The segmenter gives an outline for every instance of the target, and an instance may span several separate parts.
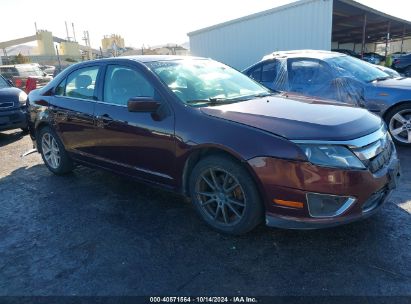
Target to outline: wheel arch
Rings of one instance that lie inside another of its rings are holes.
[[[405,100],[396,103],[387,108],[384,112],[382,116],[382,117],[385,123],[387,118],[387,117],[390,112],[397,107],[401,106],[405,104],[409,104],[411,107],[411,100]]]
[[[194,168],[199,161],[204,158],[213,155],[219,155],[223,156],[228,157],[235,161],[245,168],[255,183],[258,191],[261,197],[263,197],[262,188],[261,184],[260,184],[256,175],[252,169],[248,164],[247,160],[242,157],[238,154],[223,146],[215,145],[205,145],[193,149],[185,159],[183,172],[182,173],[182,191],[183,195],[189,197],[189,181],[191,173]]]

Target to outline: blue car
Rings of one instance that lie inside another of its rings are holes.
[[[396,143],[400,145],[411,146],[411,78],[393,76],[362,60],[339,53],[326,51],[299,50],[295,51],[277,52],[263,57],[261,61],[247,68],[243,73],[273,90],[323,99],[331,99],[365,108],[383,118],[388,125],[391,135]]]

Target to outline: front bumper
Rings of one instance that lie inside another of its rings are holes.
[[[266,225],[275,227],[291,229],[315,229],[336,226],[348,223],[368,217],[377,212],[388,199],[392,191],[396,186],[399,175],[399,160],[394,152],[388,163],[378,172],[372,173],[368,170],[347,170],[315,166],[309,163],[263,157],[250,160],[249,162],[256,176],[263,194],[266,210]],[[355,198],[355,202],[340,214],[334,216],[316,217],[311,215],[307,199],[307,193],[319,193],[333,196],[350,197]],[[279,205],[274,202],[275,199],[303,203],[303,207],[299,209]]]
[[[20,128],[27,128],[28,124],[27,117],[27,113],[25,108],[15,108],[8,110],[4,111],[0,111],[0,131],[15,129]]]

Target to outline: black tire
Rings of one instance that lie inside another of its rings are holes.
[[[404,72],[404,75],[407,77],[411,77],[411,66],[410,66],[406,68]]]
[[[395,107],[388,111],[385,117],[385,121],[395,144],[404,146],[411,147],[411,143],[409,140],[407,143],[407,133],[411,133],[411,103],[406,103]],[[397,115],[395,114],[400,114],[409,123],[401,123],[400,121],[396,121],[393,117]],[[403,126],[405,129],[399,134],[394,134],[394,130],[398,129]]]
[[[213,155],[200,160],[193,170],[191,174],[189,183],[191,199],[197,211],[206,223],[216,230],[224,233],[238,235],[246,233],[250,231],[262,222],[264,213],[263,205],[255,183],[251,176],[243,166],[229,157],[221,155]],[[211,189],[209,181],[212,179],[218,183],[211,182],[216,188],[219,183],[219,190],[212,190],[205,193],[206,187]],[[217,219],[215,219],[215,214],[218,214]],[[210,174],[210,179],[206,174]],[[212,170],[215,174],[211,175]],[[199,192],[207,194],[205,195],[199,193]],[[228,192],[231,187],[232,191]]]
[[[50,127],[46,126],[39,130],[37,138],[37,147],[38,151],[41,155],[45,164],[50,171],[57,175],[63,175],[68,173],[72,171],[74,167],[72,161],[68,155],[63,145],[58,137],[54,131]],[[50,154],[42,150],[47,147],[43,145],[43,140],[46,141],[46,138],[49,138],[50,143],[49,147],[59,148],[58,149],[58,153],[54,151],[57,151],[57,148],[52,152],[58,154],[59,158],[59,161],[54,162],[50,160]]]

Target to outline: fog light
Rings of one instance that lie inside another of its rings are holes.
[[[341,214],[349,208],[355,202],[355,198],[349,197],[338,196],[312,193],[307,193],[307,201],[309,212],[312,217],[333,217],[337,216]]]

